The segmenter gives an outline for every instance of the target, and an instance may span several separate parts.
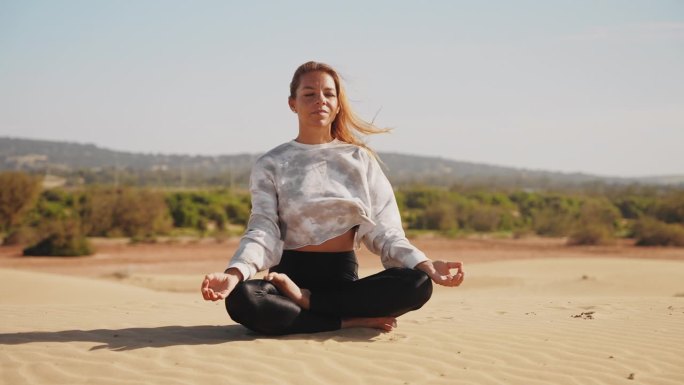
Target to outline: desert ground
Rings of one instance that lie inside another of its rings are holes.
[[[684,248],[637,248],[627,241],[609,247],[567,247],[562,239],[447,239],[424,237],[412,241],[433,259],[463,260],[467,278],[460,288],[436,287],[432,299],[421,309],[400,317],[398,329],[389,333],[363,329],[280,337],[260,336],[233,322],[226,314],[223,303],[203,302],[198,288],[205,273],[223,270],[237,244],[236,238],[220,243],[211,239],[162,241],[155,244],[128,245],[124,240],[94,239],[98,252],[95,256],[74,258],[21,257],[19,247],[0,247],[0,384],[204,384],[218,382],[227,384],[684,384]],[[368,275],[382,268],[377,257],[363,250],[359,251],[360,275]]]

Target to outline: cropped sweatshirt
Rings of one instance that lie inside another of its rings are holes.
[[[400,215],[392,187],[375,158],[361,147],[334,139],[329,143],[310,145],[294,141],[287,142],[271,150],[258,158],[253,166],[250,179],[250,189],[252,200],[252,209],[247,228],[228,267],[238,268],[246,281],[258,272],[279,264],[283,250],[295,249],[308,245],[317,245],[342,234],[357,226],[354,247],[358,248],[362,241],[371,252],[380,256],[383,267],[413,267],[428,258],[408,241],[402,227]]]

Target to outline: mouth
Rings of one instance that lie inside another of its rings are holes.
[[[317,110],[313,112],[312,113],[312,114],[321,115],[327,115],[328,113],[327,111],[323,110]]]

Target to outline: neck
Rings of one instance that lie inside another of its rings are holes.
[[[307,144],[322,144],[331,142],[334,138],[332,136],[331,131],[331,127],[324,127],[313,129],[309,129],[300,127],[299,134],[295,140],[300,143]]]

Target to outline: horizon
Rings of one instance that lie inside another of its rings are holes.
[[[307,60],[327,61],[341,73],[354,108],[360,116],[394,129],[392,134],[368,138],[375,150],[511,168],[629,178],[684,175],[684,72],[684,2],[660,0],[548,2],[531,0],[513,3],[500,0],[488,3],[435,1],[423,6],[407,1],[348,2],[342,10],[334,4],[261,2],[254,4],[214,1],[192,4],[178,0],[147,0],[137,3],[29,0],[0,2],[0,136],[92,144],[102,148],[135,153],[218,155],[263,152],[297,136],[297,121],[286,105],[289,81],[296,67]],[[355,25],[343,30],[337,25]]]
[[[435,155],[428,155],[394,151],[379,151],[380,154],[395,154],[405,156],[411,156],[429,158],[437,158],[460,163],[468,163],[483,166],[507,168],[511,169],[527,171],[556,173],[563,174],[577,174],[605,178],[636,179],[663,178],[673,177],[684,178],[684,173],[680,174],[665,174],[641,175],[626,177],[614,175],[610,175],[594,174],[582,172],[569,172],[550,169],[532,168],[518,167],[506,165],[480,162],[474,162],[441,156]],[[246,155],[251,156],[257,156],[266,152],[250,152],[211,154],[175,153],[136,151],[126,151],[99,145],[94,143],[45,139],[40,139],[5,136],[0,136],[0,139],[9,139],[39,141],[72,144],[88,146],[92,145],[100,149],[116,152],[140,155],[161,156],[170,156],[209,157],[232,156]]]

